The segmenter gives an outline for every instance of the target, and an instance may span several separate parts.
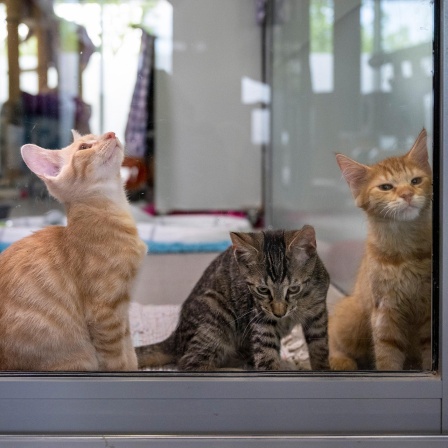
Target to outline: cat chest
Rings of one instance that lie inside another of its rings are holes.
[[[242,325],[238,325],[236,335],[236,343],[238,347],[246,349],[252,345],[253,338],[260,334],[269,334],[280,339],[288,335],[296,324],[298,323],[287,317],[274,322],[270,321],[268,322],[254,318],[246,322],[242,323]]]
[[[431,292],[431,267],[430,263],[423,263],[420,265],[402,265],[398,267],[382,266],[372,270],[369,277],[371,289],[375,306],[379,307],[386,304],[395,308],[413,310],[418,313],[422,310],[426,310],[430,308]]]

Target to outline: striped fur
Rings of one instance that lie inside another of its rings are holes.
[[[0,255],[0,370],[50,371],[137,370],[137,359],[131,342],[128,316],[129,288],[147,248],[138,236],[136,227],[130,212],[120,175],[120,168],[123,157],[123,148],[113,132],[100,137],[89,135],[82,137],[75,133],[75,142],[61,150],[46,150],[33,145],[25,145],[21,151],[26,164],[46,183],[49,192],[67,207],[67,226],[49,226],[15,243]]]
[[[183,305],[177,327],[168,339],[160,343],[136,348],[140,367],[153,367],[175,362],[180,370],[211,370],[244,366],[248,368],[263,370],[280,370],[288,367],[280,360],[280,339],[289,333],[294,325],[302,324],[309,350],[312,369],[328,369],[328,353],[326,296],[329,285],[329,276],[316,252],[315,235],[313,227],[306,226],[300,231],[268,231],[257,233],[231,233],[233,246],[216,258],[206,270]]]
[[[344,176],[348,183],[358,206],[364,210],[368,218],[368,232],[365,251],[352,295],[344,298],[336,306],[329,323],[330,348],[330,364],[333,370],[353,370],[365,368],[375,368],[379,370],[431,369],[431,213],[432,179],[426,144],[426,133],[423,129],[410,151],[405,156],[388,158],[372,166],[362,165],[340,154],[336,157]]]

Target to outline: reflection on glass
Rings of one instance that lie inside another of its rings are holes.
[[[333,153],[340,152],[367,166],[391,155],[406,153],[423,127],[432,133],[432,6],[430,1],[354,0],[286,0],[264,1],[174,0],[97,1],[81,2],[48,0],[32,10],[21,9],[15,1],[0,3],[1,35],[7,39],[7,48],[0,48],[0,74],[9,84],[0,83],[1,124],[0,133],[0,230],[2,250],[20,238],[48,224],[65,224],[64,209],[48,195],[43,183],[26,168],[20,156],[19,146],[30,142],[55,150],[71,143],[71,129],[96,134],[113,131],[126,146],[127,153],[121,170],[140,235],[150,248],[134,288],[130,312],[134,345],[143,345],[165,339],[175,327],[181,306],[209,263],[231,244],[229,231],[245,232],[265,228],[301,229],[306,223],[315,227],[318,252],[331,276],[328,303],[330,313],[341,292],[351,291],[361,257],[366,233],[366,218],[355,205],[347,184],[343,181]],[[308,348],[302,330],[297,326],[281,341],[281,355],[300,368],[310,368]],[[263,68],[265,50],[271,65]]]
[[[333,286],[346,293],[351,292],[364,248],[367,226],[365,214],[357,207],[336,163],[335,153],[340,152],[360,163],[370,165],[390,156],[407,153],[422,128],[432,131],[432,2],[398,1],[339,1],[331,2],[312,0],[308,2],[285,1],[276,3],[288,13],[282,22],[273,27],[273,93],[272,118],[273,122],[271,224],[275,227],[294,227],[308,222],[316,228],[319,252],[329,270]],[[330,314],[338,297],[329,292]],[[333,27],[332,40],[322,38]],[[314,34],[319,28],[324,32],[316,38]],[[308,30],[310,30],[311,45],[308,47]],[[325,78],[327,88],[322,88]]]

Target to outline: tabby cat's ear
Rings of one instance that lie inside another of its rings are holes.
[[[81,138],[83,136],[76,130],[72,129],[73,140],[75,141]]]
[[[419,167],[426,171],[431,172],[431,168],[429,164],[428,156],[427,143],[427,134],[426,129],[423,128],[410,151],[404,156],[414,161]]]
[[[254,233],[236,232],[230,232],[230,237],[232,242],[234,255],[238,260],[247,261],[257,256],[261,250],[260,243],[261,234]]]
[[[306,260],[307,259],[316,253],[316,238],[315,231],[313,227],[309,225],[305,225],[301,230],[291,231],[285,231],[285,238],[286,250],[296,255],[296,257]]]
[[[63,165],[63,160],[60,156],[60,150],[48,150],[33,144],[27,144],[21,147],[21,154],[24,161],[30,170],[35,173],[39,177],[44,179],[57,176],[61,170]]]
[[[336,154],[336,159],[343,176],[348,184],[355,200],[357,199],[363,187],[369,173],[370,167],[357,162],[342,154]]]

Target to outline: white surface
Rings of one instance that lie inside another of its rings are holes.
[[[157,210],[162,213],[172,210],[237,210],[261,207],[261,147],[251,143],[251,115],[252,105],[244,105],[241,101],[241,82],[243,78],[261,79],[261,28],[256,24],[254,2],[237,0],[195,0],[193,9],[188,1],[173,0],[173,57],[172,74],[161,70],[156,72],[156,128],[157,132],[155,201]]]

